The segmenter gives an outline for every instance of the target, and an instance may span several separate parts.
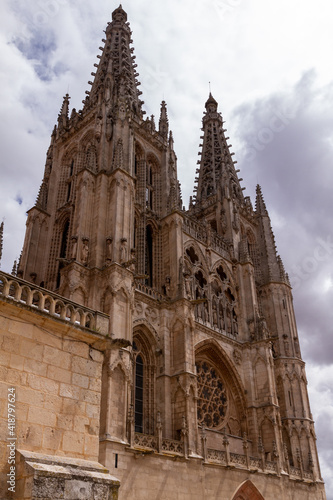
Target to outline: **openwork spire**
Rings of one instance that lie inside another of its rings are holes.
[[[127,108],[140,115],[142,114],[141,107],[143,103],[138,97],[143,93],[137,88],[140,84],[137,78],[139,75],[136,70],[134,48],[130,46],[132,42],[129,22],[127,22],[127,15],[120,5],[112,14],[112,22],[108,24],[106,31],[106,39],[103,39],[104,47],[99,47],[103,54],[98,56],[100,62],[95,64],[97,71],[92,73],[95,81],[89,82],[92,86],[91,91],[87,92],[88,96],[84,102],[85,104],[94,103],[99,93],[102,92],[106,101],[119,104],[118,99],[123,100]]]
[[[197,193],[193,200],[195,204],[201,204],[213,196],[217,195],[221,198],[226,193],[224,188],[233,190],[228,196],[239,198],[239,201],[243,201],[243,196],[232,158],[233,153],[230,153],[230,147],[227,143],[228,138],[225,137],[223,126],[223,119],[221,113],[218,112],[218,103],[210,93],[205,105],[206,110],[202,121],[204,125],[202,129],[205,134],[200,137],[204,141],[199,145],[203,148],[199,154],[202,158],[196,162],[200,165],[196,172],[198,175],[195,180],[197,184],[194,189]]]

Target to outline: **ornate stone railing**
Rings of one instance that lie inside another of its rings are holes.
[[[290,475],[301,478],[301,470],[298,468],[291,466],[290,467]]]
[[[136,290],[141,292],[151,297],[152,298],[159,300],[161,300],[165,299],[165,296],[164,296],[159,292],[148,286],[144,284],[143,284],[136,280],[135,282],[135,286]]]
[[[157,438],[156,436],[139,433],[135,433],[134,438],[134,446],[146,449],[155,450],[157,450]]]
[[[230,252],[230,248],[228,244],[219,236],[215,233],[211,233],[210,238],[208,238],[207,230],[204,226],[199,223],[188,218],[184,218],[183,228],[186,233],[196,239],[203,242],[205,244],[209,244],[213,250],[222,255],[228,257]]]
[[[250,467],[256,469],[261,469],[262,467],[262,462],[260,458],[250,457]]]
[[[183,455],[184,453],[184,449],[183,442],[164,438],[162,440],[162,447],[161,447],[163,452],[170,452],[170,453]]]
[[[42,288],[36,285],[8,274],[0,271],[0,298],[4,298],[18,304],[23,304],[43,313],[58,319],[66,321],[71,324],[97,331],[103,334],[108,334],[108,316],[102,313],[98,312],[76,303],[57,294]]]
[[[234,453],[230,453],[230,459],[231,463],[247,467],[247,463],[246,456],[244,455]]]
[[[207,459],[210,461],[216,462],[221,464],[226,465],[226,452],[224,451],[212,449],[207,448]]]
[[[247,447],[245,445],[245,454],[229,452],[229,447],[228,438],[224,439],[225,450],[219,450],[205,447],[206,438],[203,434],[203,443],[204,445],[202,458],[206,464],[215,464],[230,467],[230,466],[248,470],[252,472],[261,472],[280,475],[281,469],[279,462],[266,460],[265,458],[253,457],[249,455]],[[176,440],[162,438],[161,431],[160,425],[156,436],[138,433],[133,433],[133,439],[131,447],[144,453],[144,451],[166,454],[188,458],[186,446],[186,439]],[[312,472],[308,471],[304,471],[298,468],[290,466],[288,472],[291,478],[302,480],[314,480]]]
[[[277,472],[277,463],[275,462],[270,461],[266,461],[265,464],[265,470],[268,471],[273,472]]]

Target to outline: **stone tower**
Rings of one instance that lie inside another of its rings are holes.
[[[254,500],[259,499],[323,499],[325,494],[318,461],[314,425],[309,404],[304,363],[301,356],[289,280],[277,251],[269,216],[260,186],[257,190],[255,208],[242,189],[216,100],[210,93],[205,107],[195,189],[188,211],[183,209],[172,135],[169,126],[166,103],[162,100],[158,125],[152,116],[145,119],[127,15],[121,6],[112,13],[91,85],[81,111],[69,110],[69,95],[65,95],[47,154],[44,176],[35,206],[28,212],[26,236],[17,274],[18,281],[40,289],[46,289],[72,303],[103,313],[108,322],[107,335],[111,342],[104,355],[100,406],[99,459],[120,481],[119,499],[157,498]],[[89,321],[83,327],[93,328]]]

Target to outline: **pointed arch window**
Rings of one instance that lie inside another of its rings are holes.
[[[146,226],[146,235],[145,268],[145,275],[147,276],[146,281],[146,285],[152,287],[153,285],[153,230],[151,225]]]
[[[69,228],[70,224],[68,219],[64,225],[63,231],[62,232],[60,248],[59,257],[61,259],[65,259],[66,258],[68,242],[69,232]],[[61,271],[64,266],[64,262],[61,260],[59,262],[58,272],[57,275],[56,288],[59,288],[60,284],[61,275]]]
[[[97,154],[96,147],[92,145],[90,145],[87,150],[86,155],[86,167],[92,171],[95,172],[97,171]]]
[[[143,433],[143,408],[144,402],[143,398],[144,384],[144,363],[141,355],[140,354],[136,357],[135,370],[135,390],[134,399],[135,399],[134,403],[135,413],[135,431],[138,432]]]
[[[133,356],[134,360],[133,373],[133,395],[134,419],[135,432],[149,434],[154,434],[154,416],[155,412],[154,405],[154,388],[155,384],[154,380],[155,374],[153,358],[151,347],[145,336],[140,331],[135,337],[133,344]]]

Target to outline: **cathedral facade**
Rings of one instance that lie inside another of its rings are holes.
[[[309,403],[304,362],[301,355],[289,279],[277,250],[261,187],[257,186],[255,206],[243,192],[216,100],[210,93],[204,107],[201,142],[195,186],[188,210],[183,207],[172,134],[169,127],[166,103],[162,100],[159,121],[144,117],[130,29],[126,14],[121,6],[112,13],[91,85],[81,111],[69,110],[69,95],[65,95],[48,151],[44,175],[35,206],[28,213],[24,247],[17,271],[12,275],[0,274],[0,296],[7,318],[1,322],[7,384],[15,386],[20,413],[17,418],[17,498],[133,499],[225,500],[326,499],[318,458],[314,425]],[[7,473],[6,454],[2,455],[4,478]]]

